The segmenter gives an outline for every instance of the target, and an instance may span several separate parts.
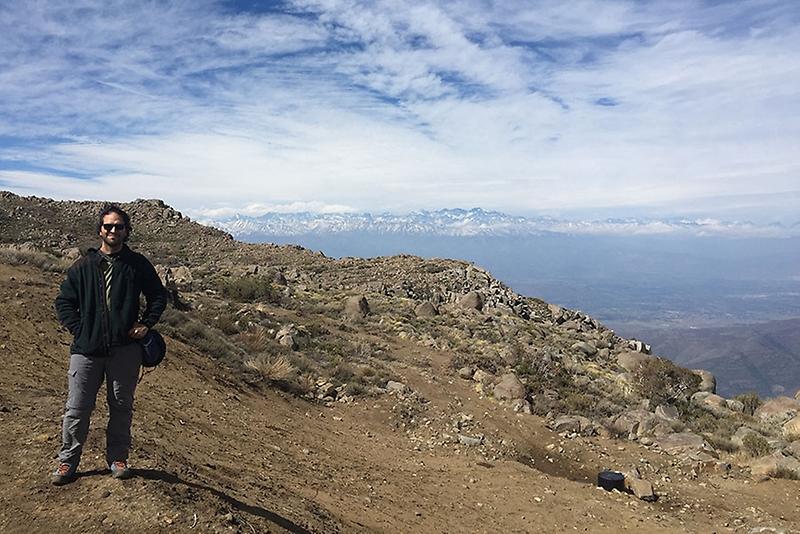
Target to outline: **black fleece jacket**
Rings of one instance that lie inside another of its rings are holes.
[[[154,268],[147,258],[124,245],[119,254],[115,255],[111,284],[110,308],[106,305],[104,276],[101,268],[102,256],[97,249],[89,249],[86,255],[74,263],[68,271],[55,302],[56,313],[61,324],[67,328],[74,337],[71,353],[102,357],[108,356],[110,347],[129,344],[135,341],[127,334],[137,321],[150,328],[156,324],[166,306],[167,296],[163,286]],[[141,293],[145,296],[146,306],[140,318],[139,311]]]

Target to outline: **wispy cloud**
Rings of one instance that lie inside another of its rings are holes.
[[[253,11],[251,3],[201,1],[172,3],[83,1],[8,3],[0,8],[0,181],[0,186],[47,196],[109,198],[161,197],[183,210],[235,209],[247,213],[247,205],[308,205],[311,212],[335,206],[374,211],[477,205],[522,213],[541,211],[659,209],[676,213],[726,208],[705,199],[731,195],[752,199],[750,217],[800,219],[800,206],[789,204],[776,213],[762,194],[798,196],[800,104],[795,94],[800,81],[800,8],[789,2],[756,0],[727,3],[687,1],[649,3],[602,0],[571,2],[439,2],[296,0]]]

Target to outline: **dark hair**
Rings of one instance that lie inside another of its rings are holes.
[[[105,206],[98,216],[96,230],[99,235],[103,223],[104,217],[111,213],[115,213],[119,215],[125,225],[128,235],[132,230],[130,222],[130,216],[121,208],[113,203],[109,205]],[[124,241],[127,241],[127,235]]]

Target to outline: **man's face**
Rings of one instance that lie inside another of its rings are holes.
[[[122,218],[119,214],[112,212],[104,216],[99,235],[105,244],[112,249],[119,247],[123,244],[128,234],[128,231]]]

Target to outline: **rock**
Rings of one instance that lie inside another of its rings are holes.
[[[577,415],[567,415],[563,416],[559,416],[547,426],[554,431],[560,433],[564,432],[584,434],[593,432],[594,425],[592,424],[591,420],[585,417]]]
[[[726,400],[722,397],[706,391],[700,391],[691,396],[691,403],[696,405],[705,410],[717,416],[721,417],[730,413]]]
[[[797,439],[800,438],[800,415],[794,417],[788,421],[782,426],[783,434],[784,436]]]
[[[468,366],[459,369],[458,372],[459,377],[463,379],[470,380],[472,379],[475,372],[475,368]]]
[[[743,413],[745,408],[744,403],[740,401],[733,399],[726,399],[727,408],[734,412]]]
[[[299,346],[293,336],[289,335],[285,335],[278,340],[279,344],[283,346],[287,347],[294,351],[298,349]]]
[[[484,436],[481,435],[477,436],[470,436],[458,434],[458,442],[463,445],[470,446],[479,446],[483,444],[484,440]]]
[[[516,413],[522,413],[532,415],[532,408],[530,402],[526,399],[518,399],[512,403],[512,410]]]
[[[283,286],[286,286],[288,282],[284,274],[280,271],[276,271],[273,276],[271,281],[277,285]]]
[[[472,378],[473,380],[484,386],[490,385],[494,382],[495,376],[485,371],[479,369],[474,372]]]
[[[655,411],[655,415],[661,419],[668,421],[675,421],[679,420],[679,413],[676,407],[671,405],[659,405]]]
[[[493,392],[494,397],[499,400],[510,400],[512,401],[525,398],[527,393],[525,385],[519,380],[515,374],[511,373],[506,373],[500,377],[499,381],[495,386]]]
[[[660,448],[669,454],[676,456],[688,453],[697,452],[705,452],[716,457],[716,452],[710,444],[700,436],[696,434],[688,432],[682,432],[668,435],[656,441]]]
[[[80,249],[77,247],[71,247],[63,250],[61,255],[67,260],[77,260],[81,255]]]
[[[191,291],[193,283],[193,277],[189,268],[185,266],[180,266],[176,267],[168,268],[168,276],[176,289],[180,291]]]
[[[795,399],[798,400],[800,400],[800,390],[799,388],[795,395]]]
[[[458,301],[459,306],[466,309],[473,309],[478,311],[482,311],[484,303],[483,299],[479,293],[475,291],[472,291],[460,297]]]
[[[800,476],[800,460],[793,457],[784,455],[781,451],[777,451],[772,454],[755,460],[750,463],[751,474],[755,476],[773,476],[781,471],[794,473],[796,476]]]
[[[617,362],[619,366],[630,372],[637,370],[642,363],[652,358],[652,357],[644,353],[627,351],[620,353],[617,357]]]
[[[799,460],[800,460],[800,440],[796,440],[791,443],[787,448],[788,452],[793,456]]]
[[[764,402],[754,413],[754,417],[766,422],[770,422],[778,424],[782,424],[800,413],[800,401],[789,397],[781,396]]]
[[[644,343],[638,340],[633,339],[628,341],[628,347],[633,351],[642,353],[646,354],[650,354],[651,349],[650,345]]]
[[[398,393],[405,393],[408,389],[406,385],[400,382],[389,380],[387,383],[386,388],[388,392],[393,393],[391,392]]]
[[[367,299],[363,296],[351,296],[345,301],[344,310],[344,315],[352,319],[358,319],[366,317],[370,312],[370,308]]]
[[[416,317],[431,317],[435,316],[439,314],[438,309],[430,302],[426,301],[421,303],[415,307],[414,312]]]
[[[590,343],[584,342],[579,342],[572,345],[570,348],[578,350],[582,352],[588,356],[594,356],[598,351],[596,347]]]
[[[653,489],[652,485],[649,481],[639,478],[630,478],[629,480],[626,476],[625,482],[626,488],[634,494],[639,499],[649,502],[654,502],[658,498]]]
[[[691,372],[700,377],[701,381],[699,387],[699,391],[712,393],[716,393],[716,379],[713,374],[706,370],[700,369],[696,369]]]

